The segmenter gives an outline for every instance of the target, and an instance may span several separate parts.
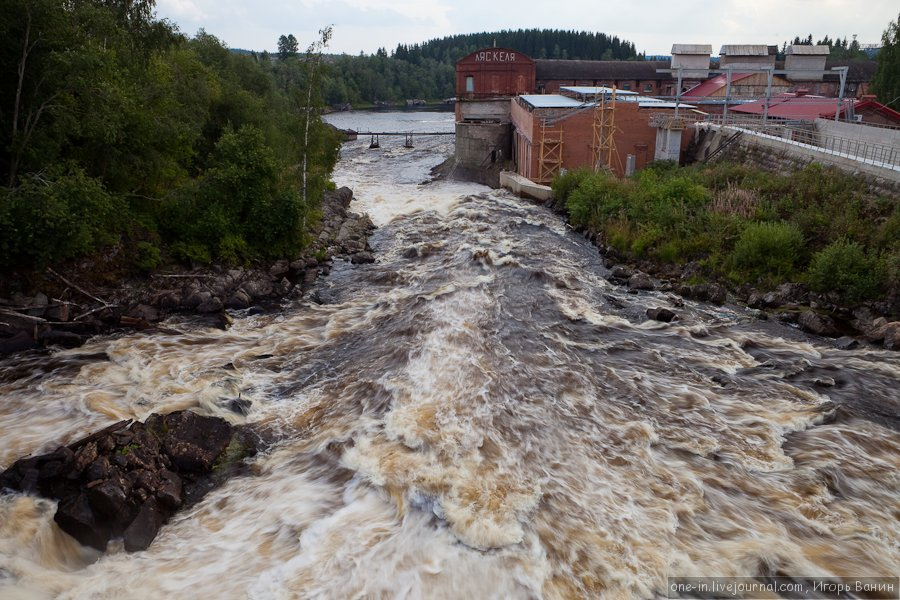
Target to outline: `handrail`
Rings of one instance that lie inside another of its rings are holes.
[[[849,138],[825,133],[818,130],[814,123],[799,121],[774,122],[770,119],[766,120],[749,116],[737,116],[727,115],[726,119],[721,115],[693,115],[692,122],[697,125],[705,124],[736,129],[782,139],[787,142],[806,145],[818,150],[852,159],[876,163],[895,168],[900,168],[900,146],[867,141],[857,138]]]

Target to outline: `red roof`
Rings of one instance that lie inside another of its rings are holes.
[[[708,97],[727,86],[727,79],[725,74],[720,74],[703,82],[687,91],[682,94],[682,98],[691,97]],[[733,84],[753,75],[753,73],[733,73],[731,80]]]
[[[799,96],[790,93],[774,96],[769,100],[768,117],[796,120],[814,120],[818,118],[833,118],[837,109],[838,103],[837,99],[814,96]],[[762,115],[765,109],[765,101],[755,101],[730,108],[731,112]],[[847,110],[852,100],[842,100],[841,115]]]
[[[874,100],[863,100],[856,103],[854,108],[856,112],[869,111],[875,112],[890,120],[900,123],[900,112],[897,111],[881,103]]]

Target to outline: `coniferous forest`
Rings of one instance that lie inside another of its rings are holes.
[[[129,269],[150,271],[163,260],[241,262],[291,254],[305,246],[307,231],[338,154],[338,138],[318,117],[321,40],[309,55],[299,53],[275,64],[230,52],[218,38],[202,31],[190,39],[153,15],[154,0],[8,0],[0,4],[0,178],[0,272],[29,271],[62,261],[103,252],[116,254]]]
[[[455,64],[461,58],[481,48],[496,46],[516,50],[536,59],[632,60],[641,58],[633,43],[603,33],[558,30],[520,29],[449,36],[420,44],[408,45],[400,44],[389,52],[383,47],[373,55],[350,56],[346,55],[329,57],[330,69],[323,86],[323,93],[327,103],[360,105],[381,102],[401,102],[407,99],[443,99],[455,95]]]

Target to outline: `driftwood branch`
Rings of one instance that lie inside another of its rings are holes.
[[[179,279],[215,279],[218,277],[214,275],[203,275],[197,274],[193,275],[189,274],[152,274],[151,278]]]
[[[85,296],[104,305],[103,308],[107,308],[115,305],[112,304],[92,294],[80,287],[70,281],[52,269],[48,267],[47,272],[54,276],[67,285],[73,288]]]

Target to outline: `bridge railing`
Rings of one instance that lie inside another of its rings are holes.
[[[818,130],[814,122],[804,121],[778,121],[750,115],[734,115],[730,114],[724,117],[720,115],[694,115],[690,117],[694,124],[707,124],[738,129],[748,132],[778,138],[792,143],[806,145],[823,152],[900,170],[900,146],[888,143],[882,143],[864,139],[833,135]],[[861,123],[858,127],[867,127]]]

